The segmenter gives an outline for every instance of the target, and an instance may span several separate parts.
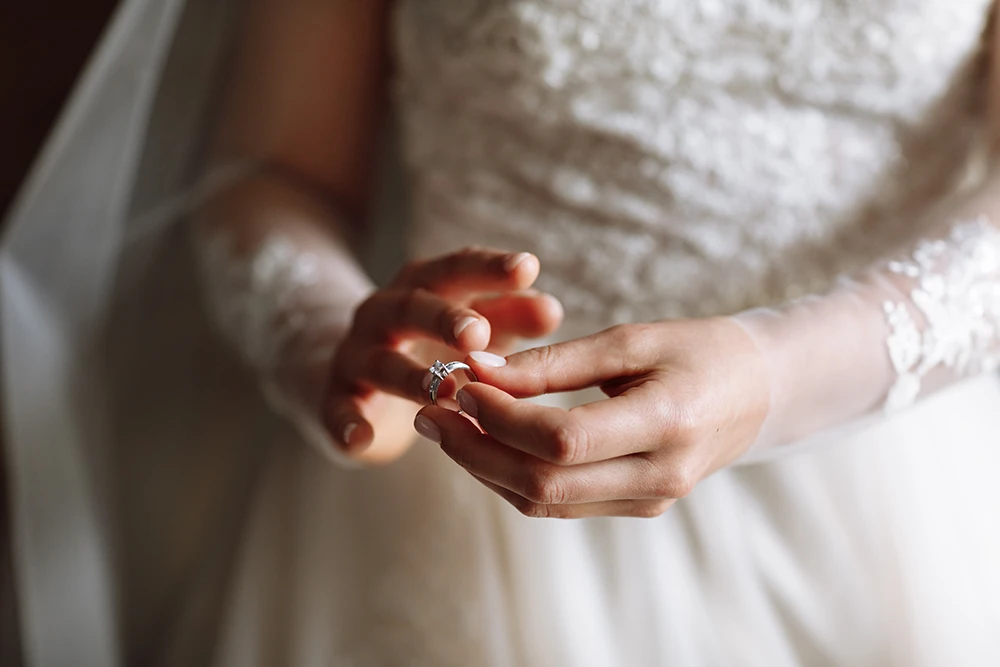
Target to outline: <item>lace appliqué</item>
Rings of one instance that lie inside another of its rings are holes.
[[[425,257],[475,244],[536,253],[544,266],[537,288],[556,294],[566,308],[567,320],[592,331],[621,322],[726,315],[823,291],[837,278],[869,267],[913,234],[910,222],[946,194],[979,140],[985,117],[981,96],[980,44],[992,0],[795,0],[626,0],[405,0],[395,3],[396,94],[407,162],[414,177],[411,187],[415,254]]]
[[[291,242],[276,235],[265,238],[252,253],[243,257],[236,253],[231,239],[220,233],[203,239],[198,245],[211,314],[216,324],[235,345],[246,361],[259,371],[272,373],[280,364],[283,353],[292,341],[305,330],[309,313],[302,307],[300,293],[318,283],[318,261],[316,257],[295,247]]]
[[[903,302],[885,301],[884,308],[890,331],[887,341],[889,354],[897,376],[885,403],[885,411],[892,411],[908,406],[918,397],[925,377],[935,368],[946,368],[960,376],[967,376],[1000,369],[1000,232],[985,217],[955,225],[947,239],[920,242],[910,259],[889,263],[889,270],[915,281],[910,296],[912,308]]]
[[[288,418],[305,440],[325,456],[346,468],[354,465],[331,446],[329,437],[319,420],[319,411],[334,353],[348,328],[356,305],[371,290],[367,279],[344,250],[313,252],[283,235],[271,232],[248,252],[239,252],[235,240],[223,233],[204,232],[197,243],[210,315],[221,332],[259,375],[263,394],[272,409]]]

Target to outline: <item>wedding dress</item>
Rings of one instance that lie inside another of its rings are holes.
[[[114,594],[75,590],[80,609],[100,599],[106,654],[119,642],[129,663],[251,665],[907,665],[993,665],[1000,661],[1000,394],[995,373],[964,380],[904,410],[766,451],[761,459],[719,471],[659,518],[543,521],[525,519],[425,441],[385,469],[345,470],[329,464],[269,414],[181,296],[193,293],[191,262],[164,262],[183,253],[169,234],[134,248],[113,281],[122,291],[109,340],[120,343],[107,383],[138,393],[115,402],[109,448],[79,447],[87,461],[118,452],[125,460],[84,478],[78,496],[88,500],[92,569]],[[771,1],[400,0],[392,16],[398,110],[412,226],[410,254],[427,257],[474,244],[535,252],[543,264],[539,286],[562,299],[568,318],[559,338],[588,334],[615,323],[737,313],[813,293],[921,238],[924,219],[962,186],[985,139],[985,54],[989,0]],[[36,560],[47,538],[24,527],[22,557],[32,655],[66,657],[43,638],[62,628],[41,611],[57,605]],[[127,340],[148,330],[189,356],[179,368]],[[138,298],[157,286],[169,309],[140,324]],[[149,373],[181,392],[149,407]],[[19,448],[13,474],[41,480],[35,460]],[[110,573],[119,562],[131,568],[116,587]],[[79,563],[58,571],[69,580],[81,580]],[[137,183],[157,183],[158,168]],[[159,574],[142,583],[142,568]]]

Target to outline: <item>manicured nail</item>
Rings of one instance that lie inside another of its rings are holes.
[[[549,294],[545,294],[544,297],[553,307],[556,312],[558,312],[558,316],[560,319],[564,316],[565,312],[564,308],[561,302],[554,296]]]
[[[351,422],[346,425],[343,430],[342,435],[342,442],[346,447],[350,447],[350,436],[354,431],[357,427],[357,423]]]
[[[471,325],[479,321],[477,317],[467,316],[456,323],[453,333],[455,338],[458,339],[462,332]]]
[[[414,428],[421,436],[439,445],[442,440],[440,430],[436,424],[426,416],[418,415],[414,421]]]
[[[513,272],[520,264],[531,256],[531,254],[526,252],[511,255],[506,258],[504,262],[504,267],[507,272]]]
[[[456,399],[462,411],[473,418],[478,418],[477,409],[477,405],[474,399],[463,390],[459,390],[456,395]]]
[[[483,351],[473,351],[469,356],[476,362],[488,367],[499,368],[504,366],[508,363],[505,358],[489,352]]]

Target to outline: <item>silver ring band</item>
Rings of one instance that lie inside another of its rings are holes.
[[[463,362],[455,361],[444,363],[438,360],[428,370],[431,376],[428,390],[429,397],[432,404],[437,404],[437,393],[439,388],[442,383],[449,375],[458,370],[464,371],[472,382],[477,382],[478,378],[469,366]]]

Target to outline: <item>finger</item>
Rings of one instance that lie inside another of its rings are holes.
[[[511,253],[492,249],[468,248],[457,252],[433,259],[413,262],[406,266],[394,280],[392,284],[397,287],[422,288],[446,297],[470,296],[481,292],[502,292],[528,289],[538,277],[540,266],[538,258],[529,253]]]
[[[581,519],[579,518],[612,517],[655,518],[664,514],[675,501],[671,500],[625,500],[566,505],[544,505],[530,501],[504,488],[482,479],[476,479],[509,503],[523,515],[532,518]]]
[[[479,430],[469,419],[440,408],[428,407],[419,413],[434,422],[441,436],[441,448],[451,459],[474,475],[506,489],[534,503],[545,505],[589,503],[616,500],[656,499],[665,497],[662,476],[650,460],[640,457],[622,457],[603,462],[564,467],[553,464],[504,445]]]
[[[638,385],[615,397],[566,410],[518,400],[501,390],[480,382],[465,385],[456,397],[463,410],[477,419],[483,430],[505,445],[552,463],[564,466],[603,461],[631,454],[651,451],[672,440],[676,420],[671,417],[668,400],[661,394],[651,390],[651,383]]]
[[[470,355],[466,360],[482,381],[500,388],[514,396],[525,397],[582,389],[625,377],[639,375],[654,361],[656,345],[648,330],[642,325],[623,325],[593,335],[562,343],[533,348],[502,359],[479,352]]]
[[[427,367],[406,354],[386,347],[368,346],[359,351],[349,351],[335,357],[333,371],[335,382],[344,386],[360,386],[366,388],[380,390],[419,403],[426,403],[429,399],[428,390],[430,379],[430,374]]]
[[[489,344],[491,329],[489,322],[474,310],[459,306],[437,295],[422,289],[410,290],[380,290],[367,299],[356,311],[350,337],[356,343],[398,342],[407,335],[417,335],[443,341],[447,345],[462,351],[482,350]]]
[[[382,392],[372,391],[347,395],[335,391],[326,401],[321,412],[324,427],[338,443],[337,451],[344,456],[331,457],[342,463],[354,463],[364,465],[384,465],[398,459],[414,441],[408,425],[416,411],[411,402]],[[300,426],[310,430],[308,423],[300,422]]]
[[[324,425],[337,446],[343,453],[349,456],[356,456],[360,454],[370,446],[374,438],[374,431],[372,426],[362,413],[363,409],[359,397],[355,395],[337,392],[329,397],[323,410],[323,421]]]
[[[469,306],[490,322],[492,329],[491,345],[499,344],[503,338],[536,338],[550,334],[558,328],[562,321],[564,313],[562,306],[556,298],[551,295],[530,291],[502,295],[473,301]]]

